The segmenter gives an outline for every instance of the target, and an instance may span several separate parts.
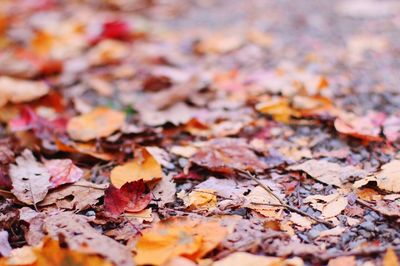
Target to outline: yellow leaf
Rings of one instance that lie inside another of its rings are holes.
[[[399,263],[398,258],[395,252],[392,248],[389,248],[386,253],[383,259],[383,266],[399,266]]]
[[[226,229],[222,227],[219,223],[211,221],[207,222],[200,220],[194,220],[187,218],[177,218],[157,223],[153,228],[143,231],[142,237],[139,239],[136,248],[137,254],[134,261],[139,265],[162,265],[166,263],[170,260],[178,256],[185,257],[194,260],[201,258],[218,245],[222,241],[226,234]]]
[[[217,198],[214,190],[206,189],[202,189],[204,190],[197,190],[193,191],[188,195],[184,198],[185,204],[187,207],[197,209],[207,209],[215,207],[217,203]]]
[[[133,161],[124,164],[120,166],[115,167],[111,172],[110,178],[112,183],[115,187],[119,188],[127,182],[137,181],[141,179],[145,181],[150,181],[156,179],[160,179],[163,175],[162,169],[160,165],[150,153],[144,148],[138,150],[135,157]]]
[[[105,107],[98,107],[86,114],[72,118],[68,123],[67,128],[68,133],[73,139],[81,141],[87,141],[98,138],[102,137],[106,137],[110,135],[121,128],[124,123],[125,118],[125,114],[121,112]]]
[[[27,102],[37,99],[47,94],[48,94],[50,88],[47,84],[41,81],[34,81],[18,79],[8,77],[4,76],[0,76],[0,107],[4,106],[8,102],[16,103]]]
[[[277,121],[287,123],[289,122],[291,117],[294,116],[298,116],[298,112],[292,108],[291,107],[288,100],[284,98],[277,98],[269,101],[260,103],[256,105],[256,108],[260,113],[270,115],[274,119]]]

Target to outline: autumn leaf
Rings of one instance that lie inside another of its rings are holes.
[[[183,218],[181,219],[172,219],[155,224],[153,227],[144,231],[136,246],[136,251],[135,262],[140,265],[148,264],[155,265],[162,265],[174,257],[181,256],[194,260],[201,258],[218,245],[226,235],[226,230],[219,223],[212,221],[207,222],[195,219]]]
[[[39,202],[43,200],[47,194],[48,190],[51,185],[49,179],[50,181],[50,174],[43,164],[39,163],[35,158],[30,150],[24,150],[21,156],[16,158],[16,164],[11,165],[10,170],[10,175],[12,182],[13,189],[12,190],[13,194],[21,201],[27,204],[31,205],[35,205]]]
[[[367,174],[367,172],[363,170],[353,166],[347,165],[348,166],[343,166],[339,164],[330,162],[323,160],[316,160],[308,160],[300,164],[294,165],[287,168],[288,170],[297,171],[304,171],[313,178],[323,183],[332,185],[339,186],[347,182],[348,178],[353,177],[365,177]]]
[[[50,181],[51,185],[50,188],[54,188],[68,183],[73,183],[79,180],[83,175],[83,171],[79,168],[73,164],[73,162],[69,159],[56,159],[52,160],[45,160],[44,164],[47,170],[51,176]]]
[[[216,207],[217,202],[217,198],[214,190],[206,189],[202,189],[204,190],[195,190],[184,196],[183,198],[185,206],[186,206],[191,209],[208,209]]]
[[[398,258],[395,252],[392,248],[388,248],[385,255],[384,254],[383,262],[383,266],[400,266]]]
[[[287,123],[290,121],[291,117],[295,117],[299,115],[299,113],[294,109],[290,106],[290,103],[287,99],[283,98],[277,98],[273,99],[270,99],[272,100],[262,102],[256,105],[256,108],[260,113],[265,114],[272,116],[274,120],[281,122]]]
[[[124,21],[119,20],[116,20],[112,21],[106,21],[102,26],[102,30],[100,34],[94,38],[91,42],[95,44],[105,39],[112,39],[127,40],[130,36],[130,29],[128,24]]]
[[[141,211],[146,208],[151,200],[151,194],[149,193],[146,194],[146,189],[145,184],[142,179],[138,181],[130,182],[124,184],[120,189],[116,188],[112,185],[109,186],[105,192],[104,203],[104,207],[106,211],[114,216],[118,216],[125,211],[132,212],[137,212]]]
[[[18,79],[13,78],[4,76],[0,76],[0,107],[5,105],[8,102],[17,103],[28,102],[39,98],[45,95],[49,92],[49,86],[45,83],[41,81],[34,81]]]
[[[125,117],[124,113],[117,111],[104,107],[97,107],[89,113],[70,119],[67,125],[67,131],[70,136],[75,140],[83,141],[87,141],[98,138],[105,137],[110,135],[121,128],[124,123]]]
[[[133,161],[128,162],[120,166],[115,167],[111,172],[110,177],[111,183],[117,188],[121,188],[125,183],[130,182],[137,181],[141,179],[145,182],[162,178],[163,174],[162,169],[160,165],[154,157],[148,152],[146,148],[142,148],[136,151],[136,155]]]
[[[217,261],[212,264],[212,266],[253,266],[258,265],[262,266],[283,265],[283,259],[276,257],[261,256],[248,253],[244,252],[235,252],[222,259]]]
[[[236,169],[246,171],[244,170],[253,171],[261,171],[266,168],[266,164],[261,161],[244,141],[227,138],[222,138],[220,139],[215,139],[211,141],[204,147],[191,157],[191,162],[217,172],[226,173],[233,173]]]

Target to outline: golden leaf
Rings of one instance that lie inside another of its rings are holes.
[[[110,175],[111,182],[115,187],[119,188],[127,182],[137,181],[141,179],[145,181],[150,181],[156,179],[160,179],[163,175],[161,166],[153,156],[144,148],[137,150],[134,160],[132,161],[116,167],[111,171],[111,177]]]

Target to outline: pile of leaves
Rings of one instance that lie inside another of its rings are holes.
[[[55,1],[4,0],[0,4],[0,189],[0,265],[118,265],[202,266],[307,265],[398,265],[400,206],[400,113],[391,100],[373,108],[358,104],[355,92],[364,86],[355,86],[356,71],[343,73],[368,63],[372,55],[383,59],[393,53],[389,36],[345,36],[346,48],[319,36],[329,26],[319,21],[331,17],[344,20],[357,18],[371,24],[393,24],[400,8],[396,2],[355,1],[341,2],[322,11],[322,16],[292,24],[296,17],[275,16],[292,4],[263,2],[245,11],[258,22],[242,27],[221,23],[222,27],[199,27],[195,18],[188,18],[184,27],[179,26],[184,15],[194,11],[211,20],[213,12],[244,9],[243,3],[227,2],[225,10],[211,0],[209,5],[196,1]],[[291,31],[303,22],[311,32],[310,40],[303,36],[294,46]],[[387,95],[385,85],[374,84],[367,88],[373,95]],[[298,8],[312,8],[315,3],[311,0]],[[315,47],[314,53],[304,54],[304,47]]]

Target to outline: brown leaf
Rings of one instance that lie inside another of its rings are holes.
[[[353,166],[343,166],[339,164],[326,161],[322,160],[316,160],[308,160],[300,164],[294,165],[287,168],[289,170],[300,171],[304,171],[313,178],[323,183],[338,186],[340,186],[347,181],[349,177],[364,177],[367,173],[363,170]]]
[[[392,248],[388,248],[386,254],[384,255],[383,262],[383,266],[400,266],[398,258],[395,252]]]
[[[92,183],[84,180],[81,180],[75,183],[65,186],[63,186],[51,191],[42,202],[39,203],[39,206],[48,206],[54,204],[56,204],[58,208],[67,209],[73,209],[78,211],[84,210],[98,203],[99,198],[100,198],[104,195],[104,191],[108,185],[101,185]]]
[[[95,229],[90,226],[85,216],[68,213],[60,213],[48,217],[45,221],[44,229],[52,238],[57,239],[61,236],[71,249],[78,250],[85,250],[89,252],[101,255],[108,259],[118,266],[130,266],[134,265],[132,259],[130,250],[126,247],[112,239],[101,234]]]
[[[356,258],[353,256],[343,256],[341,257],[340,257],[329,260],[328,266],[340,266],[344,265],[349,266],[355,266],[356,264]]]
[[[216,172],[231,174],[235,172],[235,169],[253,171],[262,171],[266,168],[266,164],[260,160],[244,141],[238,139],[223,138],[219,139],[215,139],[211,141],[191,158],[191,162]]]
[[[12,182],[13,187],[12,192],[20,201],[30,205],[35,205],[39,202],[43,200],[47,194],[48,190],[50,186],[50,175],[45,166],[37,161],[30,150],[23,150],[22,155],[16,158],[16,164],[12,164],[10,167],[10,175]]]

